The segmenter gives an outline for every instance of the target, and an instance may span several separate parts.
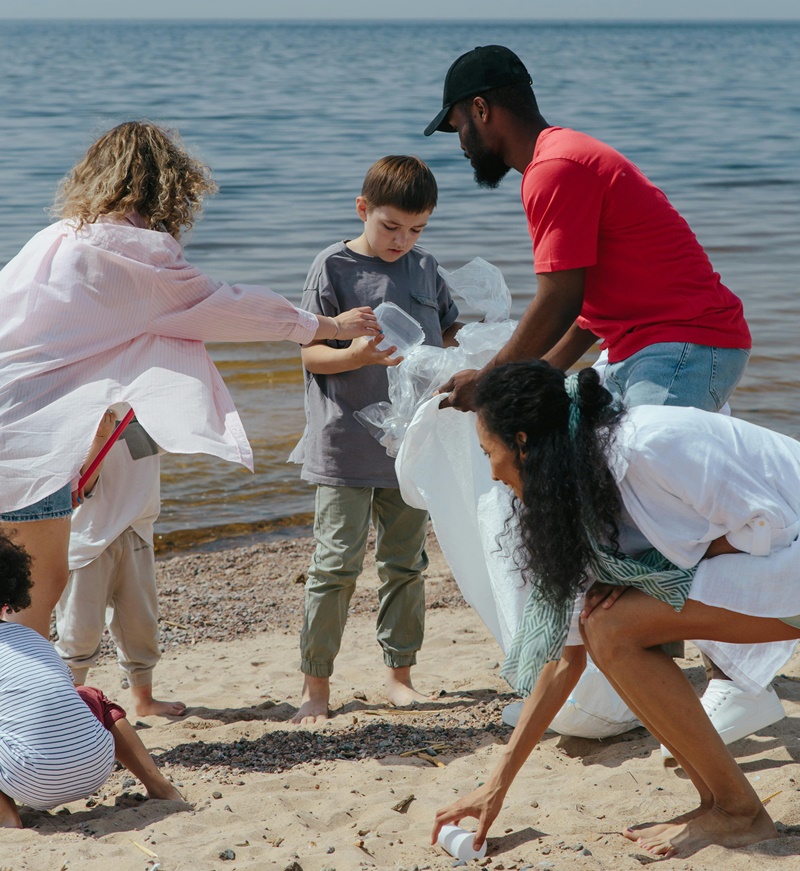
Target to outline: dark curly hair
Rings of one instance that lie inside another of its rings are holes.
[[[478,383],[475,408],[484,427],[515,453],[522,484],[522,500],[514,499],[514,516],[519,522],[521,541],[517,557],[524,579],[537,587],[545,598],[560,608],[569,601],[586,578],[586,568],[594,541],[609,544],[618,551],[618,522],[622,502],[606,458],[623,410],[601,384],[596,370],[587,367],[578,374],[578,397],[579,421],[573,437],[569,430],[571,400],[565,390],[565,374],[541,360],[503,365],[487,372]],[[525,441],[521,446],[517,434],[524,433]]]
[[[32,584],[30,573],[31,559],[27,552],[4,534],[0,532],[0,612],[4,607],[13,612],[23,610],[31,606],[30,591]]]

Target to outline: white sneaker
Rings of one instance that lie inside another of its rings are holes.
[[[520,701],[510,703],[503,708],[501,716],[501,719],[503,723],[512,727],[516,727],[518,721],[521,714],[524,702]]]
[[[728,680],[712,679],[709,683],[701,699],[702,706],[710,718],[711,722],[726,744],[730,744],[779,721],[786,716],[780,700],[770,686],[756,693],[747,692]],[[671,753],[665,746],[661,744],[661,756],[666,760],[674,758]]]

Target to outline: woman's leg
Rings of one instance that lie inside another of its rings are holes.
[[[33,583],[31,590],[32,605],[23,611],[6,614],[6,620],[26,625],[40,633],[44,638],[49,639],[51,614],[67,584],[68,576],[68,554],[70,527],[70,516],[18,523],[0,523],[0,530],[18,545],[24,548],[32,559],[31,574]]]
[[[635,713],[676,756],[700,792],[702,808],[711,803],[709,811],[641,838],[642,846],[661,855],[686,855],[712,843],[732,848],[775,837],[775,829],[759,799],[706,716],[695,693],[677,665],[653,646],[670,641],[695,638],[741,643],[750,643],[790,639],[800,636],[800,631],[776,619],[751,617],[689,601],[679,614],[667,605],[631,589],[609,609],[595,608],[583,627],[595,663],[606,674]]]

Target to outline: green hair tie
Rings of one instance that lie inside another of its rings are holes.
[[[580,410],[579,403],[580,393],[578,379],[578,373],[567,376],[565,380],[565,390],[570,400],[569,419],[569,435],[573,440],[577,433],[580,421]]]

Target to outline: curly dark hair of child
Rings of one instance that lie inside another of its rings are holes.
[[[9,611],[14,612],[26,609],[31,605],[30,590],[32,586],[30,571],[31,559],[27,552],[20,546],[16,544],[4,534],[0,533],[0,612],[5,607]]]
[[[598,373],[590,367],[579,371],[577,397],[572,401],[565,388],[565,373],[540,360],[507,364],[490,370],[479,380],[476,396],[476,410],[483,426],[515,453],[522,485],[522,498],[514,500],[513,517],[519,525],[520,543],[516,556],[524,580],[537,588],[546,599],[560,608],[573,598],[584,581],[594,541],[618,549],[618,521],[621,509],[621,499],[607,460],[622,409],[600,383]],[[570,414],[573,401],[578,410],[577,423],[570,434]]]

